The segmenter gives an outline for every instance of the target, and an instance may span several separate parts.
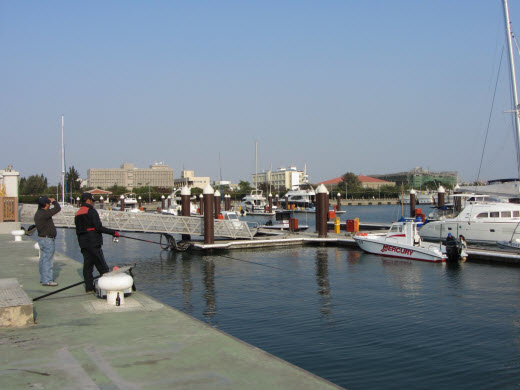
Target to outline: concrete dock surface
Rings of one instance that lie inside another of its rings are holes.
[[[103,300],[85,292],[81,285],[37,301],[33,303],[35,324],[31,326],[0,328],[0,388],[4,390],[13,389],[214,389],[336,389],[340,387],[233,337],[177,310],[155,300],[138,291],[126,298],[123,307],[110,306]],[[34,247],[35,241],[25,236],[22,242],[15,242],[10,234],[0,234],[0,279],[16,278],[31,299],[82,280],[82,264],[59,253],[55,253],[54,270],[59,287],[44,287],[39,283],[38,252]]]

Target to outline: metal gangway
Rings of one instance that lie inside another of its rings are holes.
[[[192,216],[188,217],[144,212],[117,211],[97,209],[103,225],[108,228],[121,231],[148,233],[204,235],[204,219],[199,216]],[[214,219],[214,236],[235,239],[252,239],[258,231],[258,224],[244,221]],[[67,228],[75,228],[74,217],[79,208],[68,205],[64,205],[59,213],[52,217],[56,227]],[[34,223],[34,215],[37,209],[37,205],[27,204],[19,205],[20,221],[29,225]]]

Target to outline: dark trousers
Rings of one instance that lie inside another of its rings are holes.
[[[108,272],[109,268],[106,263],[101,247],[88,247],[86,248],[80,248],[84,259],[83,272],[83,276],[85,281],[85,285],[86,291],[94,291],[93,267],[95,266],[100,275]]]

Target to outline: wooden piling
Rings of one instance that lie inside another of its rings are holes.
[[[412,189],[411,191],[410,189],[410,217],[413,218],[415,217],[416,199],[416,191]]]
[[[191,216],[191,212],[190,201],[191,193],[190,189],[186,186],[181,189],[181,215],[186,217],[190,217]],[[191,240],[191,236],[188,234],[182,234],[181,236],[183,241],[187,241]]]
[[[445,191],[444,187],[440,186],[438,189],[437,205],[439,208],[444,206],[445,204]]]
[[[319,238],[323,238],[327,237],[327,232],[328,228],[327,223],[327,214],[329,209],[329,205],[328,192],[325,186],[321,183],[316,190],[316,229]]]
[[[218,219],[219,216],[221,211],[221,194],[219,190],[216,190],[214,193],[214,200],[215,208],[214,206],[215,215],[215,219]]]
[[[341,211],[341,194],[339,193],[337,193],[337,202],[336,209],[337,211]]]
[[[199,197],[200,202],[199,211],[200,215],[204,215],[204,205],[203,196],[201,193]]]
[[[213,213],[214,201],[214,191],[212,187],[208,184],[203,191],[203,200],[205,213],[204,214],[204,244],[214,244],[214,217]]]
[[[121,211],[125,211],[125,206],[124,195],[121,195],[120,198],[120,209]]]
[[[271,193],[269,193],[268,198],[268,212],[271,213],[272,213],[273,207],[273,197]]]

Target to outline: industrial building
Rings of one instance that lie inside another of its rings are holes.
[[[370,175],[371,177],[394,182],[399,186],[403,184],[406,186],[410,186],[415,189],[421,189],[428,183],[433,184],[436,188],[442,185],[449,188],[453,188],[458,182],[458,172],[435,172],[419,167],[417,167],[407,172],[384,174]]]

